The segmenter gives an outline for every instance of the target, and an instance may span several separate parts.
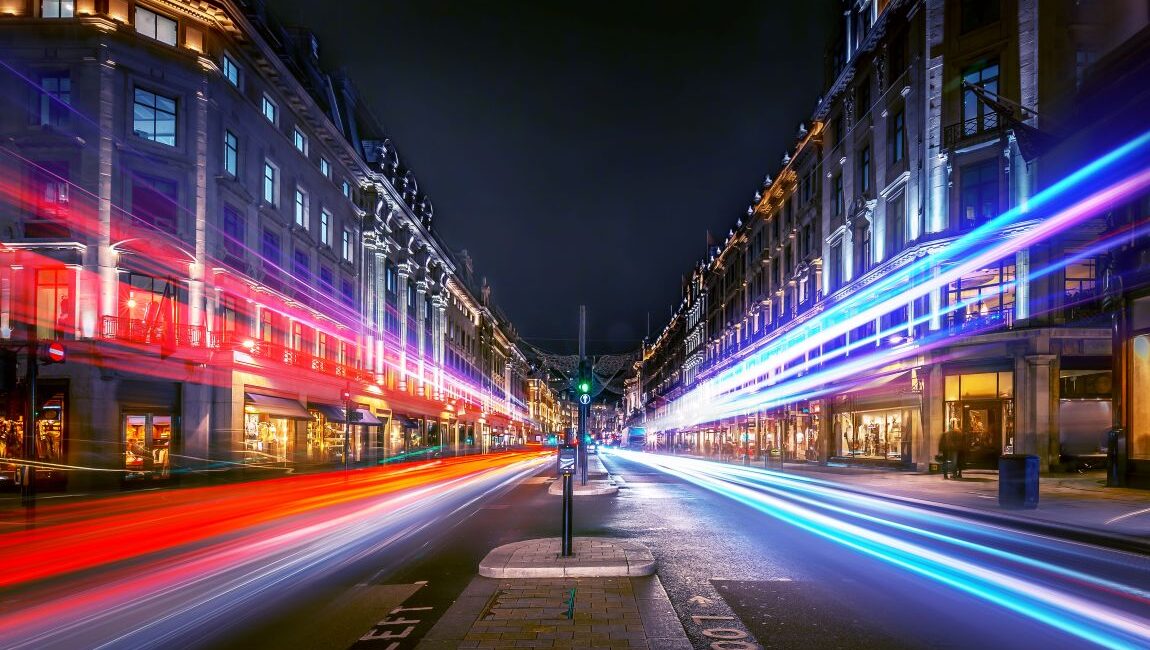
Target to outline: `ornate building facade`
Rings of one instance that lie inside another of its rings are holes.
[[[34,431],[41,479],[79,486],[170,478],[186,468],[241,467],[257,473],[271,467],[384,462],[392,458],[443,451],[484,451],[525,440],[536,425],[527,415],[525,361],[509,324],[471,282],[433,230],[433,207],[348,78],[322,70],[314,35],[281,26],[258,0],[195,2],[5,0],[2,4],[3,165],[5,199],[0,205],[0,335],[7,350],[39,340],[64,341],[68,363],[41,368]],[[2,459],[19,459],[24,419],[19,388],[6,387]],[[448,318],[466,310],[468,326]],[[10,479],[15,465],[7,463],[0,474]]]
[[[646,425],[695,437],[702,453],[773,454],[787,459],[925,468],[933,461],[944,430],[962,430],[970,442],[967,459],[975,467],[994,467],[1000,453],[1036,454],[1044,471],[1080,454],[1093,454],[1112,419],[1112,370],[1110,325],[1100,312],[1099,252],[1088,249],[1105,227],[1100,215],[1059,236],[1009,248],[991,260],[971,253],[1004,241],[1027,241],[1047,223],[1045,191],[1069,170],[1050,161],[1049,133],[1066,131],[1066,109],[1094,62],[1133,39],[1146,25],[1145,6],[1023,0],[971,3],[936,0],[844,2],[843,22],[828,56],[828,87],[773,178],[768,176],[747,213],[711,257],[700,264],[708,355],[699,372],[679,390],[678,404],[644,393]],[[664,366],[663,356],[650,354],[637,370],[647,383],[681,370]],[[685,300],[664,335],[692,310],[698,299]]]

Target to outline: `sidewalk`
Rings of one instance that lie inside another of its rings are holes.
[[[768,468],[773,471],[816,478],[851,490],[988,520],[1003,520],[1069,537],[1150,554],[1150,490],[1105,487],[1105,470],[1083,473],[1042,475],[1039,480],[1039,500],[1037,509],[1023,510],[1002,508],[998,502],[998,472],[994,470],[965,470],[963,479],[943,479],[941,474],[895,470],[821,465],[813,463],[789,463],[780,468],[777,460],[772,459]],[[728,462],[696,456],[686,456],[695,459]],[[761,460],[751,466],[764,467]],[[743,465],[740,460],[729,464]]]

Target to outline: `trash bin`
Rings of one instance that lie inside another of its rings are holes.
[[[1039,458],[1034,455],[1010,454],[1001,456],[999,460],[999,505],[1006,508],[1032,509],[1037,508],[1039,497]]]

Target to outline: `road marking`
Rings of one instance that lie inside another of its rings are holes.
[[[1115,517],[1105,522],[1108,525],[1121,520],[1131,517],[1143,514],[1150,513],[1150,508],[1146,508],[1141,510],[1136,511]]]
[[[424,593],[421,588],[427,585],[428,581],[417,581],[411,584],[416,588],[414,592],[400,604],[390,609],[385,617],[371,625],[371,629],[360,636],[352,646],[354,648],[380,648],[380,650],[401,650],[415,647],[427,630],[425,629],[414,637],[410,636],[427,620],[427,615],[420,615],[419,612],[429,612],[434,610],[433,606],[406,605],[407,601]],[[379,644],[386,641],[386,645]]]

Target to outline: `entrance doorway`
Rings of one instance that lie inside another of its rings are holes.
[[[996,468],[999,455],[1004,446],[1003,429],[1003,402],[999,400],[964,401],[962,411],[962,429],[965,434],[967,443],[966,461],[967,467],[982,468]]]

